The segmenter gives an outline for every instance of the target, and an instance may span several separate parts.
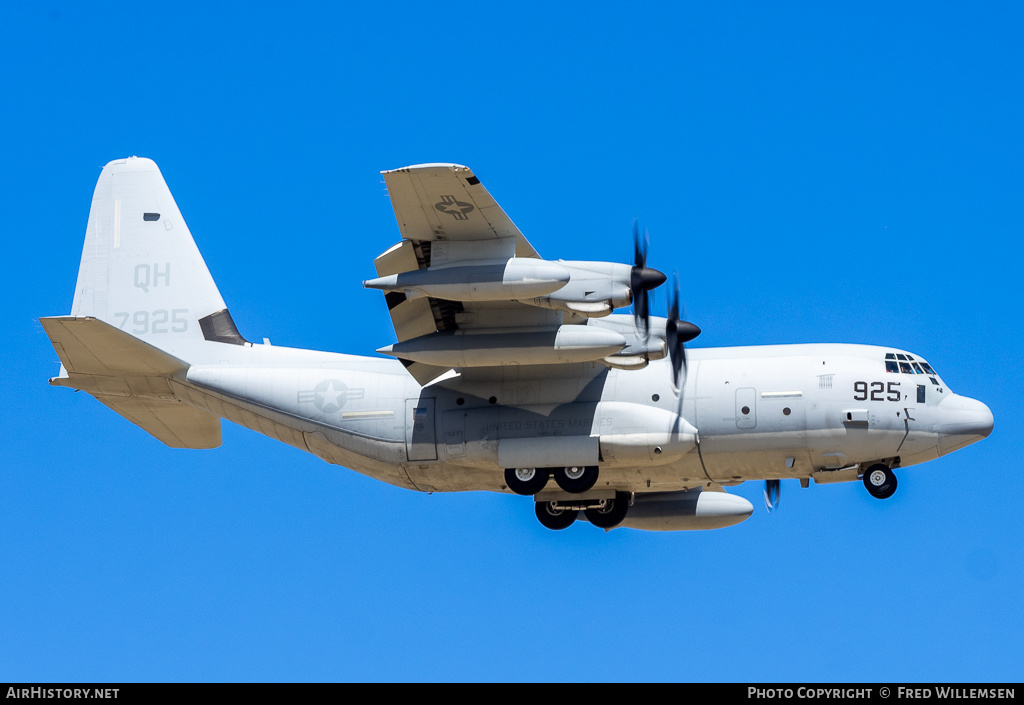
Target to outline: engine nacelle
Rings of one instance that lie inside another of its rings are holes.
[[[666,319],[652,316],[648,322],[649,328],[646,341],[637,329],[634,316],[627,314],[613,314],[603,318],[591,318],[585,322],[588,326],[615,331],[622,335],[628,344],[621,350],[603,359],[605,365],[622,369],[642,369],[652,360],[662,359],[668,355],[666,328]]]
[[[569,270],[557,263],[531,258],[512,258],[507,261],[450,266],[430,267],[372,279],[363,282],[364,287],[386,291],[404,291],[408,297],[427,296],[448,300],[469,301],[503,301],[527,299],[552,293],[563,287],[570,281],[571,274]]]
[[[597,360],[621,350],[626,344],[625,338],[616,332],[586,326],[566,324],[556,329],[536,330],[504,330],[472,329],[465,331],[439,332],[410,339],[379,349],[378,352],[406,360],[444,367],[478,367],[497,366],[513,362],[519,364],[551,364],[581,362]]]
[[[687,491],[660,493],[639,493],[635,495],[633,503],[620,526],[651,531],[704,530],[723,528],[737,524],[747,519],[753,513],[753,505],[743,497],[726,493],[694,489]]]
[[[458,247],[462,264],[438,264],[419,269],[413,269],[364,281],[364,287],[388,292],[401,291],[409,298],[424,296],[453,301],[518,301],[528,305],[564,311],[578,316],[601,317],[609,315],[614,309],[629,306],[633,301],[632,283],[635,268],[627,264],[593,261],[550,261],[526,257],[514,257],[507,259],[479,259],[488,253],[473,242],[445,243],[450,248]],[[379,263],[399,251],[397,246],[377,258],[379,270],[399,266],[391,262]],[[652,270],[644,270],[660,277],[658,284],[665,276]]]
[[[589,317],[597,317],[609,315],[614,309],[629,306],[633,298],[630,286],[632,270],[631,265],[593,261],[567,261],[559,260],[558,264],[565,268],[570,274],[569,282],[557,290],[545,296],[539,296],[522,302],[541,307],[555,309]]]

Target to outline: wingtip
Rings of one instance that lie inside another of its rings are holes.
[[[383,175],[394,173],[400,173],[418,171],[420,172],[432,170],[443,171],[447,170],[456,171],[471,171],[467,166],[455,163],[424,163],[411,165],[390,170],[384,170],[380,172]]]

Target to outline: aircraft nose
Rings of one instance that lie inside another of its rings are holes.
[[[994,420],[991,410],[983,402],[954,394],[943,400],[937,407],[939,416],[938,443],[939,454],[945,455],[989,436],[993,428]]]

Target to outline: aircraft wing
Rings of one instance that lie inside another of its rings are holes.
[[[454,164],[424,164],[382,172],[403,239],[374,260],[377,274],[381,277],[433,267],[448,267],[468,263],[505,261],[512,257],[540,258],[538,254],[469,168]],[[385,297],[399,343],[432,334],[480,329],[511,330],[526,328],[557,328],[563,319],[560,312],[508,301],[458,301],[425,296],[411,298],[401,291],[388,291]],[[434,365],[402,359],[407,369],[422,385],[455,366]]]
[[[538,254],[469,168],[455,164],[423,164],[382,172],[403,239],[414,241],[472,241],[513,239],[515,257],[538,257]]]

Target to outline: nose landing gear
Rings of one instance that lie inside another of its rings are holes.
[[[880,499],[886,499],[892,496],[895,492],[897,488],[897,480],[893,471],[887,466],[883,464],[875,464],[868,468],[863,477],[864,484],[869,493],[874,497]]]

